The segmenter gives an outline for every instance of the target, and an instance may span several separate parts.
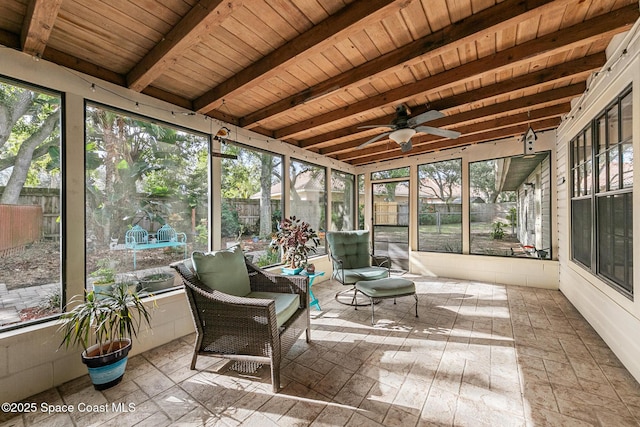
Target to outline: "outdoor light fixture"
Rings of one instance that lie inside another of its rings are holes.
[[[413,128],[404,128],[393,131],[388,137],[400,145],[406,144],[416,132]]]

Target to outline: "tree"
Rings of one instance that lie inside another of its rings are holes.
[[[222,179],[223,183],[222,190],[222,196],[229,199],[238,198],[248,199],[256,193],[260,193],[259,236],[271,236],[272,229],[271,189],[275,182],[279,182],[281,178],[279,157],[264,152],[242,148],[234,144],[227,143],[223,145],[223,153],[235,155],[238,159],[227,159],[222,162]]]
[[[0,204],[16,204],[31,171],[36,185],[38,173],[32,169],[60,167],[58,164],[53,165],[50,163],[59,161],[59,156],[54,154],[59,152],[59,138],[60,106],[58,98],[0,82],[0,172],[11,169],[4,192],[0,198]],[[35,164],[35,159],[47,159],[41,164]]]
[[[272,232],[272,225],[271,220],[272,216],[271,199],[271,189],[274,176],[280,176],[276,173],[279,169],[274,164],[275,157],[264,152],[261,156],[260,173],[260,229],[259,234],[262,236],[270,236]],[[279,165],[281,162],[275,162]]]
[[[171,202],[162,199],[172,195],[180,196],[189,207],[194,203],[193,195],[202,192],[200,187],[191,188],[191,196],[181,184],[187,180],[189,175],[198,174],[198,167],[190,164],[197,151],[202,149],[203,144],[198,144],[198,136],[98,107],[87,107],[87,142],[86,146],[87,204],[91,216],[87,226],[99,241],[106,243],[110,237],[122,237],[128,227],[147,217],[151,222],[165,223],[172,212]],[[188,222],[188,218],[179,218]]]
[[[461,184],[461,160],[448,160],[424,165],[420,166],[418,173],[420,181],[421,188],[428,190],[428,193],[448,205],[457,197],[460,196]]]
[[[471,197],[478,196],[482,198],[487,203],[496,203],[499,193],[496,187],[496,164],[495,160],[475,162],[470,164],[470,181]]]

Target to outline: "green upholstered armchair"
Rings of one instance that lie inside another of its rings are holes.
[[[350,286],[350,289],[338,293],[335,298],[342,303],[340,296],[348,295],[352,297],[350,305],[358,305],[356,299],[355,285],[358,281],[373,280],[389,277],[390,265],[390,259],[385,256],[374,256],[370,249],[370,232],[366,230],[356,230],[354,231],[336,231],[327,233],[327,240],[329,247],[329,254],[333,268],[332,277],[344,285]]]
[[[231,369],[251,373],[260,365],[270,365],[273,392],[278,392],[280,387],[280,368],[282,360],[302,333],[306,331],[306,340],[310,343],[309,290],[309,278],[304,276],[286,276],[269,273],[245,259],[241,251],[232,249],[206,253],[194,253],[191,259],[170,264],[182,278],[196,330],[196,340],[190,369],[195,369],[197,356],[212,356],[237,361]]]

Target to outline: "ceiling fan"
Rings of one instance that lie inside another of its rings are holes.
[[[406,104],[401,104],[396,107],[396,116],[389,125],[372,125],[362,126],[358,128],[373,128],[386,127],[391,129],[361,144],[358,148],[361,148],[382,138],[388,135],[390,139],[399,144],[402,152],[408,152],[412,147],[411,138],[418,132],[426,133],[453,139],[460,137],[460,132],[448,130],[430,126],[421,126],[423,123],[446,116],[438,110],[430,110],[418,115],[414,117],[409,117],[410,111]]]

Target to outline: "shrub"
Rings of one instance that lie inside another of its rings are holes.
[[[500,221],[495,221],[492,225],[492,230],[490,233],[491,238],[495,240],[500,240],[504,238],[504,228],[507,224],[504,223]]]

